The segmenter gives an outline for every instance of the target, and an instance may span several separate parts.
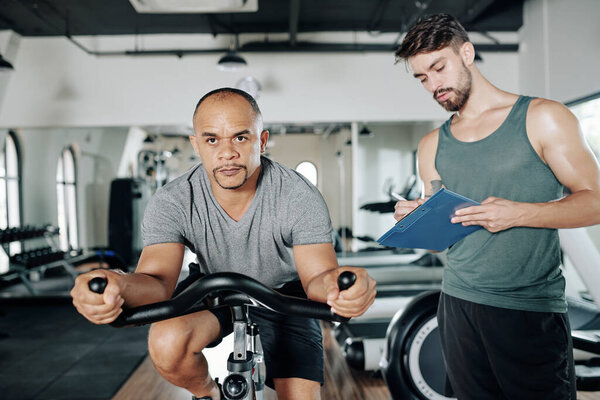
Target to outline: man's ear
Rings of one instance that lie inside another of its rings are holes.
[[[198,156],[200,155],[198,147],[198,143],[197,141],[198,139],[196,135],[194,134],[195,135],[190,135],[189,138],[191,144],[195,152]]]
[[[269,134],[268,130],[263,130],[260,135],[261,153],[262,155],[266,150],[266,145],[268,140]]]
[[[475,52],[473,44],[470,42],[466,42],[461,45],[460,52],[461,57],[465,65],[469,66],[473,64],[475,57]]]

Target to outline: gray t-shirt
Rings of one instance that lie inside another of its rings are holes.
[[[196,255],[202,273],[230,271],[237,272],[250,276],[271,287],[279,287],[285,283],[298,278],[291,248],[296,245],[327,243],[332,241],[331,224],[327,207],[318,189],[297,172],[262,156],[261,161],[262,168],[256,192],[251,204],[241,219],[237,222],[228,215],[214,198],[206,171],[201,164],[159,189],[151,199],[146,209],[142,226],[144,246],[160,243],[183,243]]]

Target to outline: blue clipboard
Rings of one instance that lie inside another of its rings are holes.
[[[482,228],[478,225],[464,226],[460,224],[454,224],[450,221],[456,210],[475,205],[480,205],[480,203],[446,189],[442,188],[420,206],[416,208],[399,221],[387,232],[376,241],[382,245],[391,247],[414,248],[442,251],[466,236]]]

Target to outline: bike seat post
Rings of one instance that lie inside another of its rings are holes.
[[[255,392],[254,400],[264,400],[264,389],[266,377],[266,371],[264,361],[264,353],[259,333],[259,329],[257,325],[253,323],[248,324],[249,348],[253,355],[253,362],[254,368],[253,377]]]
[[[248,318],[248,306],[244,304],[240,305],[231,306],[233,319],[234,347],[234,351],[233,358],[236,360],[242,360],[246,359],[247,343],[247,328],[249,319]]]
[[[252,380],[253,354],[247,350],[248,344],[247,336],[248,316],[248,307],[245,303],[240,305],[232,305],[231,309],[233,317],[234,333],[234,349],[227,362],[227,367],[229,374],[223,382],[222,389],[226,399],[237,400],[251,400],[253,395]]]

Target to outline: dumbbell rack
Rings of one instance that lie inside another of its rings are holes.
[[[72,258],[69,253],[60,250],[57,240],[59,229],[51,225],[47,225],[38,227],[32,226],[27,226],[0,230],[0,243],[2,248],[9,258],[9,271],[2,277],[6,279],[11,276],[17,276],[32,295],[38,295],[39,291],[32,283],[32,274],[36,274],[43,277],[46,270],[51,268],[62,267],[74,280],[78,273],[71,263],[69,262]],[[45,242],[46,246],[33,248],[29,250],[23,250],[17,254],[11,255],[10,248],[10,244],[16,242],[26,243],[30,244],[37,240],[36,245],[40,242]]]

